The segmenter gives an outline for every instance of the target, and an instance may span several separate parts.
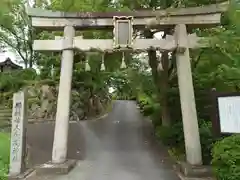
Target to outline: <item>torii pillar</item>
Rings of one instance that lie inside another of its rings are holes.
[[[192,76],[191,65],[189,51],[189,43],[187,31],[185,24],[180,24],[175,26],[175,37],[177,49],[176,52],[176,60],[178,80],[180,96],[181,108],[184,133],[185,142],[186,158],[187,162],[192,165],[202,165],[202,155],[201,148],[199,131],[197,115],[196,108],[194,92]]]
[[[71,93],[72,75],[74,55],[73,44],[75,34],[75,30],[74,27],[70,26],[66,26],[64,29],[63,49],[62,53],[61,66],[61,72],[59,86],[58,98],[57,105],[57,109],[55,125],[54,140],[53,144],[52,157],[52,163],[56,164],[60,164],[65,162],[66,161],[67,151],[68,137],[69,123],[69,117],[71,98]]]

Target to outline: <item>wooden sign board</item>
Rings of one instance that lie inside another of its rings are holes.
[[[240,94],[239,92],[231,93],[220,93],[214,92],[213,94],[215,102],[214,103],[214,115],[212,123],[213,121],[213,126],[215,133],[215,135],[219,136],[221,134],[225,134],[240,133]]]
[[[240,133],[240,96],[230,96],[226,97],[218,97],[218,106],[220,125],[220,129],[222,133]]]
[[[27,119],[26,118],[27,112],[27,108],[26,95],[24,91],[20,91],[20,92],[14,94],[13,99],[12,121],[11,142],[10,163],[9,176],[16,176],[20,174],[24,169],[24,164],[25,144],[25,133],[26,133],[25,129]]]
[[[120,17],[116,16],[113,18],[114,24],[114,32],[114,47],[117,48],[132,48],[133,42],[133,18],[132,16],[128,17]]]

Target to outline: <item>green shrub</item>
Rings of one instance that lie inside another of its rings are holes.
[[[142,108],[141,110],[144,116],[149,116],[154,112],[153,109],[153,105],[151,104],[145,104]]]
[[[152,123],[154,127],[154,129],[155,129],[160,126],[161,126],[161,108],[159,104],[160,103],[155,103],[153,107],[154,108],[153,112],[150,117],[152,121]]]
[[[23,86],[27,84],[25,83],[29,80],[33,80],[37,78],[37,75],[34,69],[25,69],[23,70],[18,70],[10,72],[2,73],[0,75],[0,90],[3,92],[14,91],[18,90]]]
[[[8,134],[2,133],[0,131],[0,180],[8,179],[6,177],[6,176],[8,172],[9,165],[10,147],[10,136]]]
[[[141,109],[149,103],[150,101],[149,97],[145,94],[139,94],[137,98],[137,99],[139,106]]]
[[[232,135],[234,136],[227,137],[222,140],[215,143],[212,153],[213,155],[212,166],[213,164],[215,174],[218,180],[240,180],[240,135]]]
[[[14,76],[14,74],[9,74],[5,73],[0,75],[0,87],[2,92],[11,91],[17,90],[18,89],[24,85],[24,82],[18,77]]]
[[[156,128],[155,134],[158,139],[160,139],[163,144],[168,146],[171,147],[176,147],[184,152],[184,138],[182,122],[179,122],[169,127],[166,127],[160,126]]]
[[[141,112],[142,112],[144,116],[150,116],[154,114],[156,113],[154,112],[159,112],[159,103],[157,103],[152,99],[153,98],[144,93],[139,93],[137,99],[137,101],[141,110]]]
[[[203,163],[209,165],[211,163],[212,157],[212,149],[215,142],[216,141],[212,134],[212,123],[208,121],[200,120],[199,125],[200,123],[199,128],[200,138],[201,142],[202,152]]]
[[[43,79],[45,80],[41,80],[37,81],[37,84],[40,85],[45,85],[54,86],[59,82],[54,81],[56,80],[48,79]]]
[[[157,138],[161,140],[162,143],[170,147],[177,149],[178,152],[181,152],[185,154],[185,148],[184,143],[185,145],[184,138],[183,127],[182,122],[178,122],[169,127],[165,127],[159,126],[156,129],[155,134]],[[215,139],[213,138],[211,130],[212,128],[211,122],[202,120],[200,120],[199,123],[199,130],[201,143],[202,151],[203,163],[206,164],[210,164],[210,163],[212,159],[211,153],[212,147],[215,141]]]
[[[129,100],[132,100],[136,101],[136,96],[130,96]]]
[[[20,79],[27,80],[33,80],[37,78],[38,76],[35,70],[31,68],[27,68],[29,69],[25,69],[20,71],[16,71],[15,76],[19,77]]]

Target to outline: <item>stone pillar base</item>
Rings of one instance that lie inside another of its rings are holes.
[[[76,165],[77,160],[67,160],[63,163],[59,164],[55,164],[51,162],[51,161],[41,165],[35,168],[36,172],[37,177],[38,176],[45,175],[49,175],[64,174],[68,174]]]
[[[184,176],[189,177],[198,178],[213,177],[213,175],[212,168],[209,166],[193,166],[185,162],[178,162],[178,163],[175,167],[175,169],[179,172]]]

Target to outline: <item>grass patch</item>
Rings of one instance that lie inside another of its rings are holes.
[[[169,150],[168,148],[168,153],[171,158],[175,161],[184,161],[185,159],[185,154],[177,149],[178,148],[170,148]]]
[[[10,153],[10,134],[6,133],[4,133],[0,132],[0,180],[4,180],[8,178],[6,177],[8,173]]]

